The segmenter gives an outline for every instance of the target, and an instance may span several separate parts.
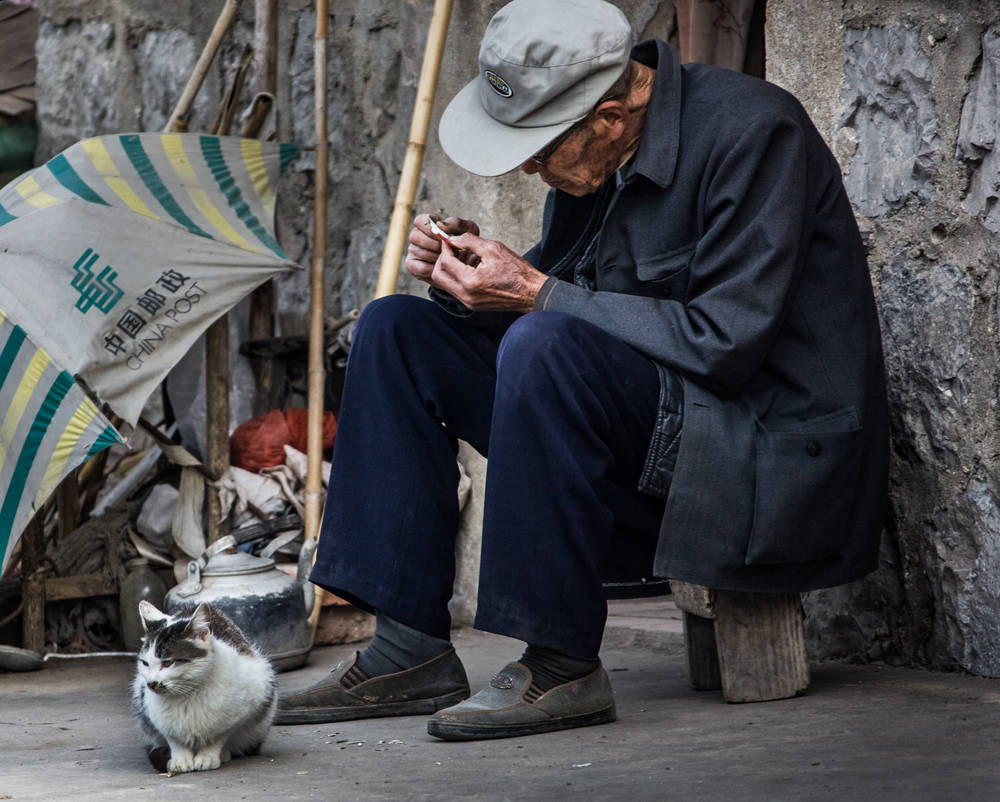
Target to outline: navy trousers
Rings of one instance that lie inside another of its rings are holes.
[[[664,501],[638,492],[637,486],[653,429],[659,396],[658,372],[652,362],[602,330],[570,315],[538,311],[519,317],[503,333],[480,330],[425,299],[400,294],[369,303],[357,325],[349,357],[321,539],[311,581],[366,609],[379,611],[426,633],[448,639],[458,516],[456,451],[459,437],[488,458],[476,627],[583,658],[597,656],[608,611],[601,584],[608,565],[628,554],[639,574],[649,575]]]

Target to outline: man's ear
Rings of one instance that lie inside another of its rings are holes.
[[[594,127],[598,136],[603,136],[614,142],[624,135],[630,111],[624,101],[611,99],[603,102],[594,111]]]

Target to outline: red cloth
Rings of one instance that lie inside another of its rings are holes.
[[[289,444],[301,452],[307,452],[308,434],[308,409],[288,409],[285,414],[291,437]],[[322,449],[326,450],[333,446],[337,430],[337,422],[332,412],[327,411],[323,414],[322,437]]]
[[[276,408],[263,416],[250,419],[239,426],[232,434],[230,440],[230,464],[254,472],[285,463],[284,445],[289,445],[305,453],[307,449],[308,433],[308,411],[304,409],[289,409],[286,413]],[[332,412],[326,411],[323,416],[323,436],[322,447],[325,451],[333,445],[337,428],[337,422]]]

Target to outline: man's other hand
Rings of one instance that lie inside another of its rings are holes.
[[[455,217],[450,217],[443,220],[438,217],[427,214],[419,214],[414,220],[414,224],[409,235],[409,244],[404,265],[407,271],[415,277],[425,282],[432,283],[431,278],[436,263],[441,251],[442,242],[431,231],[430,222],[432,218],[447,234],[455,236],[467,233],[478,235],[480,230],[475,222]]]
[[[452,238],[452,245],[442,242],[439,255],[427,280],[433,286],[449,293],[473,311],[508,311],[531,312],[538,292],[547,277],[500,242],[479,237],[477,233],[464,233]],[[478,257],[478,261],[468,259],[469,254]]]

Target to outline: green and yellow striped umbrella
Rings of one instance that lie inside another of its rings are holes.
[[[4,565],[25,524],[62,478],[92,454],[121,439],[77,382],[126,421],[135,424],[149,396],[205,329],[260,284],[280,272],[298,268],[280,249],[273,230],[275,188],[282,168],[299,152],[295,146],[219,136],[145,133],[96,137],[82,141],[0,190],[0,433],[0,551]]]

